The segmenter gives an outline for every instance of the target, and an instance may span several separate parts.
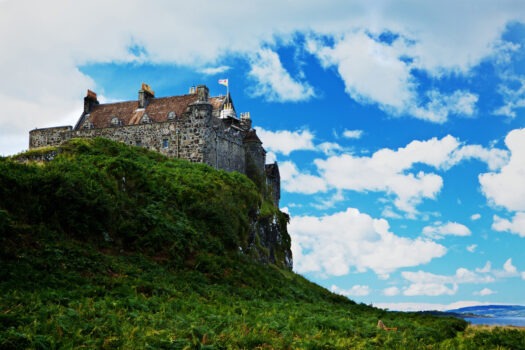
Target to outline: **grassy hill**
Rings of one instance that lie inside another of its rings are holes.
[[[463,320],[424,314],[387,312],[337,296],[290,271],[281,264],[262,264],[260,258],[265,250],[249,232],[254,223],[275,215],[285,230],[286,217],[271,206],[252,182],[242,175],[214,170],[204,165],[169,159],[145,150],[100,139],[90,140],[73,140],[64,146],[28,152],[13,159],[0,158],[0,349],[67,349],[71,348],[104,349],[442,349],[507,349],[525,348],[525,333],[512,329],[471,331]],[[276,255],[289,248],[289,238],[286,233]],[[384,331],[376,327],[379,319],[398,331]],[[22,164],[17,160],[47,158],[45,162],[35,161]]]

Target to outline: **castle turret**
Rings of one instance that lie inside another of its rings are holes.
[[[241,113],[240,120],[240,125],[242,129],[246,130],[250,130],[252,127],[252,121],[249,112],[243,112],[245,113]]]

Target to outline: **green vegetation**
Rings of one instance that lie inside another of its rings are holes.
[[[155,153],[100,139],[92,140],[74,140],[58,149],[51,162],[22,164],[10,159],[0,159],[0,349],[67,349],[71,348],[106,349],[499,349],[525,349],[525,332],[504,329],[478,330],[471,328],[462,320],[414,313],[393,313],[356,303],[332,293],[279,266],[259,263],[252,258],[258,242],[251,242],[250,227],[259,220],[267,220],[273,211],[254,184],[243,175],[216,171],[206,166],[178,160],[169,160]],[[378,319],[398,331],[384,331],[376,327]],[[286,226],[286,217],[275,210],[280,226]],[[285,234],[284,249],[290,238]]]

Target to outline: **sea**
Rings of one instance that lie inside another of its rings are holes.
[[[482,325],[516,326],[521,327],[525,327],[525,306],[517,305],[481,305],[479,306],[473,306],[449,311],[471,323],[471,324]]]
[[[472,324],[477,325],[489,325],[506,326],[510,326],[525,327],[525,317],[475,317],[473,318],[463,317],[466,321]]]

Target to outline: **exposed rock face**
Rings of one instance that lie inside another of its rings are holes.
[[[265,263],[271,263],[281,267],[287,268],[291,270],[293,267],[293,261],[291,249],[291,239],[287,231],[288,215],[284,213],[280,212],[279,213],[269,217],[260,218],[252,224],[251,228],[249,246],[249,254],[251,254],[259,261]]]

